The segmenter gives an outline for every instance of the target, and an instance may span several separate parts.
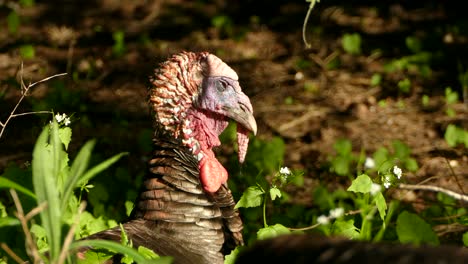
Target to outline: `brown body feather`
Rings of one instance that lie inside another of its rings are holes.
[[[174,256],[176,263],[223,263],[223,255],[230,252],[235,246],[243,244],[241,231],[243,226],[237,210],[234,209],[235,202],[229,189],[225,185],[215,193],[211,194],[205,193],[200,183],[197,161],[187,148],[178,142],[162,133],[155,136],[153,157],[149,162],[149,170],[143,184],[141,192],[131,217],[133,219],[123,225],[128,237],[132,240],[134,247],[144,246],[153,250],[160,255]],[[121,228],[117,227],[88,237],[88,239],[102,239],[120,241]]]

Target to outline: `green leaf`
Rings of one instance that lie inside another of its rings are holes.
[[[276,187],[274,187],[270,189],[270,196],[272,201],[274,201],[277,197],[280,198],[281,198],[281,191]]]
[[[380,74],[376,73],[377,74],[373,74],[371,78],[371,86],[376,86],[380,84],[382,79],[382,76]]]
[[[387,205],[384,197],[382,193],[380,192],[378,192],[374,197],[374,201],[376,205],[379,212],[379,214],[382,220],[386,219],[385,218],[387,207]]]
[[[24,59],[31,59],[35,57],[35,50],[34,46],[30,45],[21,45],[19,49],[21,57]]]
[[[22,193],[31,197],[31,198],[36,199],[36,195],[31,191],[16,183],[6,178],[2,177],[0,177],[0,188],[3,188],[14,189]]]
[[[348,53],[353,55],[357,55],[361,54],[361,37],[359,34],[355,33],[353,34],[344,34],[342,40],[342,46],[344,50]]]
[[[417,215],[406,211],[399,214],[396,224],[396,230],[400,243],[411,243],[416,245],[425,244],[435,245],[439,245],[439,241],[437,236],[432,229],[430,225]]]
[[[418,38],[411,36],[407,36],[405,40],[407,48],[414,53],[417,53],[421,51],[421,46],[422,48],[421,42]]]
[[[59,137],[62,143],[64,144],[66,150],[67,148],[68,150],[68,146],[71,140],[72,132],[71,128],[69,127],[64,127],[59,129]]]
[[[225,259],[224,264],[235,264],[236,259],[239,253],[243,247],[244,246],[238,246],[233,250],[232,250],[230,254],[225,256]]]
[[[376,165],[377,170],[382,171],[386,171],[391,168],[392,164],[390,162],[386,162],[389,160],[389,152],[386,148],[382,147],[380,147],[375,153],[374,151],[373,158]]]
[[[235,209],[243,207],[245,208],[254,207],[260,206],[262,203],[262,196],[264,195],[264,191],[257,186],[251,186],[246,189],[240,199],[238,203],[236,204]]]
[[[348,191],[364,193],[369,193],[371,189],[372,183],[372,181],[368,175],[364,174],[361,175],[359,175],[354,181],[353,179],[351,186],[346,190]]]
[[[284,226],[280,224],[276,224],[274,225],[259,229],[257,233],[257,239],[261,240],[275,237],[281,235],[286,234],[290,234],[291,232],[289,229]]]
[[[348,156],[351,153],[352,149],[352,144],[350,140],[346,139],[338,139],[333,146],[338,155]]]
[[[20,23],[20,18],[17,13],[16,11],[12,10],[7,17],[7,21],[8,27],[9,32],[14,34],[17,33]]]
[[[69,198],[73,192],[73,190],[77,185],[78,182],[83,175],[86,168],[87,168],[88,164],[91,154],[93,147],[94,149],[95,142],[94,140],[90,140],[81,148],[71,166],[69,176],[66,181],[64,185],[63,198],[61,207],[64,211],[68,203]]]
[[[0,220],[0,227],[7,227],[16,226],[20,225],[20,221],[16,218],[12,217],[1,217]]]
[[[157,254],[152,250],[143,246],[139,246],[138,248],[138,252],[147,259],[155,259],[159,258],[159,255]]]
[[[130,257],[138,263],[159,264],[171,263],[172,258],[168,257],[162,257],[158,259],[150,259],[152,260],[147,259],[140,253],[136,250],[132,248],[122,245],[116,242],[103,240],[83,240],[81,241],[75,241],[70,245],[70,249],[76,249],[84,247],[102,248],[116,252]]]
[[[61,245],[61,233],[62,227],[61,214],[61,210],[59,198],[59,192],[57,189],[57,179],[59,172],[59,166],[61,159],[61,151],[62,146],[58,136],[58,124],[54,121],[50,126],[46,126],[41,133],[35,145],[33,152],[32,169],[34,190],[36,194],[38,204],[47,203],[47,206],[40,214],[42,225],[46,232],[50,248],[49,253],[52,260],[56,260],[59,256]],[[50,142],[48,142],[49,130],[51,130],[50,137]]]
[[[465,232],[462,237],[463,243],[465,247],[468,247],[468,232]]]
[[[360,234],[358,230],[359,229],[355,227],[353,219],[347,220],[347,221],[343,219],[337,219],[333,224],[332,228],[333,230],[333,234],[337,235],[341,235],[352,239],[356,239],[359,238]]]
[[[468,131],[467,131],[452,124],[448,124],[444,137],[447,143],[450,147],[454,147],[458,144],[464,144],[468,149]]]
[[[410,171],[414,172],[418,170],[419,167],[416,160],[413,158],[410,158],[406,159],[404,163],[404,167]]]
[[[409,93],[411,88],[411,81],[407,78],[404,79],[398,82],[398,87],[400,90],[401,91],[405,93]]]
[[[85,257],[77,259],[77,263],[80,264],[90,264],[103,263],[107,263],[106,261],[113,257],[114,253],[107,251],[106,251],[87,250],[85,253]]]
[[[339,175],[344,176],[348,175],[350,172],[350,160],[349,156],[336,156],[338,157],[334,157],[331,162],[333,171]]]

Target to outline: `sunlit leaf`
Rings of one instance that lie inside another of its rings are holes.
[[[281,235],[286,234],[290,234],[291,232],[289,229],[284,226],[280,224],[276,224],[274,225],[259,229],[257,233],[257,238],[260,240],[271,238]]]
[[[239,201],[235,206],[236,210],[237,208],[246,207],[244,208],[255,207],[260,206],[262,203],[262,196],[264,195],[264,191],[257,186],[250,186],[244,192]]]
[[[347,189],[348,191],[364,193],[369,193],[371,189],[372,185],[372,181],[368,175],[364,174],[361,175],[359,175],[354,181],[353,179],[351,186]]]

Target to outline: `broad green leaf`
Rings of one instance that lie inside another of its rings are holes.
[[[147,259],[155,259],[159,258],[159,255],[157,254],[152,250],[143,246],[139,246],[137,250],[139,253]]]
[[[36,195],[31,191],[16,183],[6,178],[2,177],[0,177],[0,188],[3,188],[14,189],[24,194],[29,196],[34,199],[36,199]]]
[[[437,236],[432,229],[430,225],[417,215],[406,211],[399,214],[396,224],[396,230],[400,243],[412,243],[416,245],[425,244],[435,245],[439,245],[439,241]]]
[[[23,45],[21,46],[20,47],[20,54],[23,59],[31,59],[35,57],[35,50],[34,46],[30,45]]]
[[[351,153],[352,149],[352,145],[350,140],[346,139],[338,139],[333,146],[333,147],[337,153],[337,154],[345,156],[347,156]]]
[[[241,248],[244,246],[239,246],[237,247],[229,253],[231,254],[225,256],[224,264],[235,264],[236,259],[240,251],[240,247]]]
[[[17,13],[16,11],[11,11],[7,17],[7,21],[8,27],[9,32],[14,34],[18,32],[18,30],[20,23],[20,18]]]
[[[59,137],[62,143],[64,144],[66,150],[67,148],[68,150],[68,146],[71,140],[72,132],[71,128],[69,127],[64,127],[59,129]]]
[[[392,163],[387,161],[389,161],[389,152],[386,148],[382,147],[381,147],[373,154],[373,158],[376,165],[376,169],[380,171],[385,171],[391,168],[392,164]]]
[[[262,203],[262,196],[264,195],[264,191],[257,186],[251,186],[247,188],[247,189],[242,195],[239,201],[235,206],[236,210],[237,208],[246,207],[244,208],[255,207],[260,206]]]
[[[345,176],[349,174],[350,172],[350,157],[348,156],[343,156],[339,155],[339,156],[334,157],[332,161],[332,165],[333,171],[337,173],[338,175]]]
[[[361,175],[359,175],[354,181],[353,179],[351,186],[346,190],[348,191],[364,193],[369,193],[371,189],[372,183],[372,181],[368,175],[364,174]]]
[[[468,247],[468,232],[465,232],[462,237],[463,243],[465,247]]]
[[[259,229],[257,233],[257,238],[260,240],[271,238],[281,235],[286,234],[290,234],[291,232],[289,229],[284,226],[280,224],[276,224],[274,225]]]
[[[380,192],[379,192],[375,195],[374,200],[375,202],[381,218],[383,221],[385,218],[387,208],[387,205],[384,197],[382,193]]]
[[[359,238],[360,234],[358,228],[355,227],[353,219],[347,220],[347,221],[343,219],[337,219],[333,224],[332,229],[333,227],[333,234],[337,235],[341,235],[352,239],[356,239]]]
[[[353,33],[355,34],[344,34],[342,38],[342,46],[345,51],[350,54],[357,55],[361,54],[361,36],[357,33]]]
[[[56,260],[59,256],[61,245],[61,232],[62,226],[59,196],[59,192],[56,187],[61,157],[62,146],[58,136],[58,124],[54,121],[50,126],[46,126],[41,133],[35,145],[33,152],[32,169],[34,190],[36,194],[38,204],[47,203],[47,207],[40,213],[41,222],[43,227],[46,231],[50,249],[49,253],[52,260]],[[49,130],[51,131],[50,136],[50,142],[48,142],[49,134]]]
[[[410,171],[414,172],[418,170],[419,167],[418,166],[417,161],[413,158],[409,158],[407,159],[406,159],[404,163],[404,167]]]
[[[275,201],[274,200],[278,197],[279,198],[281,198],[281,191],[276,187],[274,187],[270,189],[270,194],[271,200]]]

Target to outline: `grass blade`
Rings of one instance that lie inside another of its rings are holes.
[[[24,194],[29,196],[34,199],[36,199],[36,195],[31,191],[24,187],[6,178],[2,177],[0,177],[0,188],[6,188],[10,189],[11,188],[16,190]]]
[[[50,247],[49,251],[51,259],[54,260],[59,256],[61,241],[61,227],[62,227],[60,210],[59,195],[57,188],[58,165],[60,164],[60,156],[61,144],[58,138],[58,126],[56,122],[52,122],[52,127],[46,126],[41,133],[35,145],[33,152],[32,169],[34,190],[37,196],[37,200],[38,204],[42,204],[43,202],[47,202],[47,207],[40,214],[42,225],[46,231],[48,242]],[[48,144],[49,134],[49,129],[51,129],[51,144]]]
[[[123,152],[123,153],[118,154],[104,161],[90,169],[80,178],[78,182],[78,186],[83,184],[107,168],[116,162],[123,156],[128,154],[127,152]]]
[[[66,180],[62,199],[62,204],[61,206],[62,210],[65,210],[68,203],[69,198],[73,192],[73,190],[76,186],[78,181],[85,171],[88,165],[91,154],[96,142],[94,140],[90,140],[81,148],[74,161],[71,167],[69,176]]]

